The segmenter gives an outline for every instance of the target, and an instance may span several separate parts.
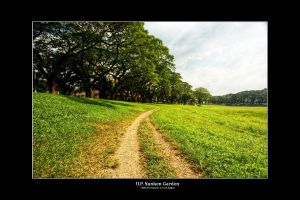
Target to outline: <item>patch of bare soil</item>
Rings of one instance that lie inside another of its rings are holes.
[[[118,178],[143,178],[145,175],[142,168],[140,161],[139,141],[138,134],[138,129],[141,122],[145,119],[151,115],[154,110],[150,110],[138,116],[130,126],[128,127],[126,132],[123,136],[121,140],[120,146],[116,152],[115,154],[115,158],[118,162],[118,167],[114,170],[111,173],[111,177]]]

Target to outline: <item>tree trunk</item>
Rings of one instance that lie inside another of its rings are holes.
[[[51,80],[47,80],[47,85],[49,93],[56,93],[56,89],[57,85],[54,79],[49,79]]]
[[[91,98],[91,92],[92,94],[91,90],[91,86],[89,85],[87,85],[85,89],[85,97],[87,98]]]
[[[130,91],[129,93],[129,89],[125,94],[124,99],[124,101],[128,101]]]
[[[133,92],[131,94],[131,102],[136,102],[136,94],[137,93]]]
[[[86,98],[91,98],[91,91],[87,91],[89,90],[85,91],[86,94],[85,95]]]

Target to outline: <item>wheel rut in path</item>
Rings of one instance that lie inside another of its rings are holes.
[[[153,134],[155,140],[160,147],[166,158],[166,161],[172,166],[178,177],[179,178],[201,178],[201,174],[196,172],[194,169],[193,165],[186,161],[181,154],[174,146],[164,139],[164,138],[160,132],[158,132],[152,123],[149,117],[147,117],[146,120],[148,126],[151,130]]]

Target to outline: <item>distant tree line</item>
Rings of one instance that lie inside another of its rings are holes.
[[[144,28],[144,22],[122,22],[118,23],[112,22],[33,22],[33,90],[43,92],[58,93],[68,95],[72,94],[76,91],[81,91],[85,92],[86,97],[91,97],[92,90],[99,90],[99,98],[139,102],[174,103],[180,103],[185,104],[197,101],[193,96],[192,86],[186,82],[183,82],[180,74],[175,72],[174,57],[169,53],[169,49],[165,46],[161,40],[148,33]]]
[[[216,104],[235,105],[267,105],[267,89],[262,89],[264,90],[258,90],[244,91],[234,94],[229,94],[221,96],[215,96],[211,97],[209,102],[212,104]]]

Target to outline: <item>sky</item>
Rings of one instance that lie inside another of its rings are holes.
[[[204,87],[208,89],[212,95],[216,96],[248,90],[258,90],[267,88],[267,22],[145,22],[145,28],[150,34],[160,38],[169,49],[171,54],[175,57],[175,63],[176,71],[182,75],[183,81],[187,82],[195,88],[198,87]]]

